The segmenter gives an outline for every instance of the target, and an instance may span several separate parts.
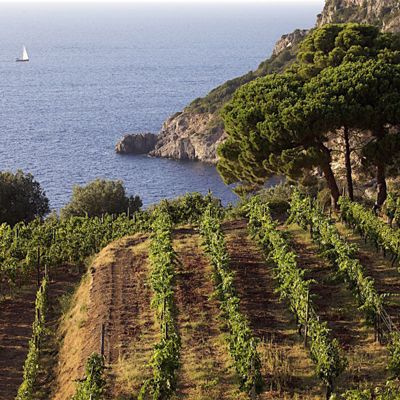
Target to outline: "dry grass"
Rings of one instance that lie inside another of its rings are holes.
[[[176,295],[178,327],[182,339],[181,360],[181,367],[178,374],[178,386],[175,399],[207,400],[212,399],[247,399],[247,396],[239,391],[239,384],[228,352],[227,345],[224,335],[220,329],[222,323],[219,319],[219,303],[213,297],[212,269],[204,255],[200,245],[200,236],[190,228],[178,229],[173,245],[181,262],[178,272],[176,287]]]
[[[58,332],[58,336],[62,341],[59,354],[59,362],[57,370],[54,394],[52,397],[53,400],[69,399],[74,394],[76,386],[74,380],[79,378],[82,374],[82,349],[84,346],[84,338],[83,329],[87,316],[87,309],[89,301],[89,297],[91,281],[90,275],[84,275],[78,288],[72,297],[69,311],[63,317]]]
[[[306,277],[317,281],[311,285],[311,292],[313,300],[321,319],[328,322],[333,334],[339,341],[349,362],[348,367],[338,380],[336,384],[339,391],[355,388],[361,385],[372,388],[385,383],[389,376],[386,370],[388,355],[386,348],[375,342],[373,328],[367,325],[362,312],[358,310],[357,303],[354,296],[346,284],[339,279],[334,268],[324,259],[318,255],[318,248],[310,239],[309,234],[296,225],[291,225],[284,228],[290,235],[299,257],[298,261],[301,267],[306,269]]]
[[[276,283],[274,279],[274,266],[272,262],[266,262],[262,253],[258,247],[248,236],[245,221],[235,221],[225,225],[225,230],[228,249],[231,259],[231,267],[236,273],[235,283],[241,302],[242,312],[248,317],[255,336],[260,339],[259,352],[263,368],[262,372],[265,385],[263,392],[259,395],[259,399],[318,399],[323,397],[323,389],[320,381],[315,377],[313,364],[307,351],[298,335],[295,322],[286,304],[280,301],[279,296],[276,292]]]
[[[148,279],[150,276],[151,268],[147,260],[143,260],[141,273],[137,275],[138,283],[144,288],[143,297],[137,314],[136,325],[137,335],[134,336],[127,350],[119,357],[117,362],[113,364],[110,373],[114,375],[115,382],[115,386],[114,390],[118,393],[116,398],[129,398],[126,396],[132,396],[132,398],[136,398],[139,391],[144,380],[150,377],[153,371],[147,366],[152,356],[154,346],[160,339],[160,333],[159,326],[156,320],[154,311],[150,305],[152,295]],[[138,258],[148,253],[148,247],[149,243],[147,241],[130,247],[130,253],[132,258]]]

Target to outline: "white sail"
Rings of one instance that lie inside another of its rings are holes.
[[[27,51],[24,45],[23,47],[21,60],[26,61],[30,60],[29,59]]]

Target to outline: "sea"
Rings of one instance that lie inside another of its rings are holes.
[[[0,3],[0,170],[21,170],[32,173],[45,190],[53,209],[60,210],[70,199],[73,186],[85,184],[96,178],[119,179],[123,181],[128,194],[140,194],[145,206],[192,191],[206,193],[209,189],[225,203],[237,200],[232,190],[222,182],[215,167],[198,162],[150,158],[146,156],[123,156],[115,154],[114,145],[126,132],[158,132],[165,119],[183,108],[195,98],[206,95],[210,90],[225,81],[257,68],[260,62],[269,57],[275,43],[281,35],[295,29],[312,27],[324,1],[289,3],[285,1],[277,3],[166,3],[96,4]],[[31,59],[27,64],[14,61],[21,54],[24,44]]]

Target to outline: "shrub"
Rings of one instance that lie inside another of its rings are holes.
[[[61,217],[80,216],[99,217],[105,214],[120,214],[128,211],[128,207],[131,213],[138,211],[143,204],[139,196],[127,196],[123,182],[118,180],[117,181],[97,179],[85,186],[74,185],[72,197],[70,203],[61,210]]]
[[[21,221],[28,222],[38,217],[43,218],[49,211],[49,201],[40,185],[30,173],[26,174],[19,169],[14,175],[12,172],[0,172],[0,223],[6,223],[13,225]]]

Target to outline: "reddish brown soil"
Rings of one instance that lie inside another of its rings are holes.
[[[189,398],[204,399],[208,398],[231,399],[235,398],[232,393],[238,386],[233,374],[227,370],[226,359],[227,347],[222,338],[218,320],[219,310],[218,300],[210,298],[214,290],[211,275],[211,268],[201,248],[199,235],[192,229],[180,229],[175,232],[174,239],[174,247],[178,255],[179,263],[176,284],[175,300],[177,309],[177,322],[182,341],[181,357],[182,367],[179,373],[178,386],[176,396],[179,399]],[[215,380],[215,385],[209,384]]]
[[[82,353],[87,357],[94,351],[100,352],[100,337],[102,323],[105,327],[105,356],[107,364],[112,365],[116,364],[120,357],[124,356],[134,338],[141,335],[143,328],[151,329],[151,321],[143,327],[139,322],[140,311],[149,310],[151,293],[146,283],[147,277],[147,271],[143,266],[148,256],[147,252],[142,251],[133,253],[132,249],[138,244],[143,242],[147,239],[146,235],[133,238],[123,239],[124,243],[118,246],[113,252],[114,261],[105,265],[97,265],[93,271],[93,281],[90,294],[90,306],[88,312],[88,318],[85,324],[87,328],[87,345]],[[107,397],[116,398],[124,389],[115,384],[115,376],[112,371],[107,378]],[[81,362],[85,362],[85,356]]]
[[[332,332],[333,337],[337,338],[346,355],[350,361],[350,365],[341,377],[339,384],[342,388],[348,388],[363,381],[368,385],[379,385],[384,383],[388,377],[385,368],[387,364],[387,354],[385,348],[375,342],[373,328],[367,325],[362,312],[358,309],[356,299],[345,283],[337,276],[334,268],[323,258],[318,253],[318,248],[311,241],[308,234],[298,227],[292,226],[283,228],[291,233],[292,246],[298,257],[298,265],[306,271],[305,278],[315,280],[311,285],[311,297],[316,311],[322,321],[326,321]]]
[[[377,253],[375,247],[369,243],[365,244],[364,240],[358,235],[353,232],[342,224],[339,224],[339,227],[349,241],[354,244],[359,248],[358,255],[359,260],[366,270],[366,274],[374,279],[377,291],[381,294],[387,294],[388,296],[385,300],[386,305],[385,308],[392,320],[400,330],[400,273],[395,266],[392,266],[390,260],[385,258],[382,253]]]
[[[243,312],[248,317],[255,336],[267,343],[272,341],[279,351],[288,352],[287,356],[293,361],[293,368],[288,386],[284,388],[285,396],[291,397],[294,393],[293,388],[296,388],[295,393],[301,398],[319,398],[321,391],[319,383],[313,376],[312,367],[306,350],[299,344],[300,340],[296,332],[296,326],[286,304],[279,299],[279,295],[275,292],[276,286],[273,276],[273,264],[265,262],[264,256],[256,244],[249,238],[245,220],[224,223],[231,268],[236,272],[235,285],[239,295]],[[271,392],[262,393],[261,398],[283,398],[283,393]],[[267,383],[271,380],[271,376],[264,376]],[[304,368],[299,372],[296,368]]]
[[[7,300],[0,304],[0,400],[13,400],[22,381],[23,373],[23,367],[28,349],[28,343],[32,335],[32,325],[34,318],[34,305],[37,287],[35,283],[24,287],[21,290],[13,299]],[[72,271],[68,268],[59,268],[50,275],[48,327],[50,328],[57,324],[59,313],[58,300],[59,296],[67,292],[77,281],[78,277],[75,271]],[[51,374],[47,370],[47,377],[39,376],[39,382],[45,386]],[[52,357],[56,357],[55,353]]]

